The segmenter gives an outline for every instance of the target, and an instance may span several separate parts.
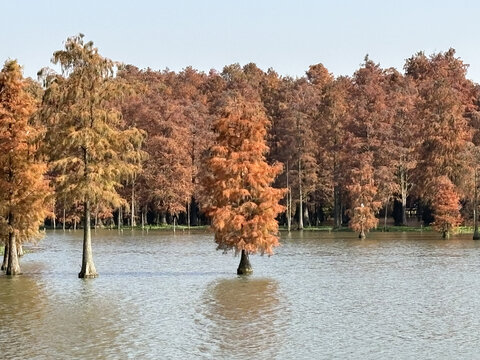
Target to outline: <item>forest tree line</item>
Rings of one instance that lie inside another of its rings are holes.
[[[189,67],[177,73],[169,70],[158,71],[119,64],[100,56],[91,42],[85,43],[80,35],[68,39],[64,50],[55,52],[52,62],[61,66],[61,75],[48,68],[41,69],[38,80],[24,79],[17,61],[7,60],[0,75],[0,161],[2,166],[0,208],[2,235],[7,240],[14,222],[27,224],[14,234],[23,239],[30,239],[44,220],[55,227],[76,228],[83,219],[94,226],[146,226],[150,224],[182,224],[194,226],[208,222],[201,212],[201,179],[210,170],[204,165],[217,136],[212,124],[219,118],[225,98],[237,93],[247,94],[243,99],[261,110],[268,119],[268,163],[284,164],[275,182],[275,187],[287,189],[281,203],[286,209],[277,219],[290,230],[329,223],[335,227],[348,225],[361,236],[378,225],[380,216],[393,216],[397,225],[407,225],[407,209],[415,209],[427,224],[432,224],[446,236],[458,225],[475,220],[480,137],[480,87],[466,77],[467,67],[453,49],[428,56],[420,52],[407,59],[402,73],[393,68],[385,69],[367,57],[352,76],[334,76],[321,63],[310,66],[303,77],[281,76],[272,69],[263,71],[254,64],[225,66],[222,71],[201,72]]]

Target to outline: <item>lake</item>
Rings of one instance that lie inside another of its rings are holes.
[[[403,359],[422,358],[435,359],[480,358],[480,242],[471,241],[471,235],[458,235],[445,242],[437,233],[371,233],[367,240],[358,240],[354,233],[302,232],[282,233],[281,245],[274,256],[250,256],[254,272],[251,277],[236,277],[239,258],[216,250],[212,235],[206,231],[151,232],[106,230],[92,232],[95,265],[100,275],[97,279],[82,280],[77,278],[81,263],[82,232],[48,231],[46,237],[36,245],[26,246],[29,251],[21,260],[23,275],[13,278],[0,275],[0,355],[7,359],[162,359],[332,359]]]

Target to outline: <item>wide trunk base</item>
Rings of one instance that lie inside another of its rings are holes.
[[[450,233],[448,231],[444,231],[442,234],[442,238],[445,239],[449,239],[450,237]]]
[[[79,278],[97,278],[99,276],[98,273],[86,273],[81,271],[78,275]]]
[[[478,230],[476,230],[473,235],[473,240],[480,240],[480,232],[479,234]]]
[[[8,244],[8,258],[6,270],[6,275],[10,275],[12,276],[16,275],[20,275],[21,273],[18,256],[17,249],[16,237],[14,233],[10,233],[9,235]]]
[[[87,264],[86,266],[84,265],[78,275],[79,278],[94,278],[98,277],[98,273],[97,273],[94,265],[92,264]]]
[[[8,244],[6,244],[4,248],[3,263],[2,261],[1,269],[2,271],[6,271],[8,263],[8,254],[9,250],[8,248]]]
[[[365,239],[366,237],[366,235],[364,231],[362,230],[359,235],[359,237],[358,235],[359,239]]]
[[[249,256],[247,252],[244,250],[242,250],[240,263],[237,270],[237,275],[248,275],[254,272],[253,271],[253,270],[249,260]]]
[[[17,265],[18,266],[11,267],[7,267],[6,271],[6,275],[14,276],[17,275],[22,275],[20,267]]]

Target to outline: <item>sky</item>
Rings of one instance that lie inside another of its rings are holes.
[[[82,33],[98,47],[100,54],[113,60],[143,68],[181,70],[188,66],[207,72],[211,69],[221,70],[226,64],[239,63],[243,65],[254,61],[263,71],[272,68],[282,75],[303,76],[310,65],[321,63],[336,76],[351,75],[360,67],[366,54],[384,68],[394,67],[402,71],[405,60],[419,51],[423,51],[428,55],[454,48],[458,57],[470,65],[467,77],[480,84],[480,28],[478,18],[480,11],[480,1],[380,0],[285,1],[281,0],[172,0],[166,1],[128,0],[84,0],[80,1],[32,0],[0,0],[0,62],[15,58],[24,67],[24,75],[36,78],[37,71],[46,66],[54,67],[50,62],[53,52],[63,48],[65,40],[70,36]]]

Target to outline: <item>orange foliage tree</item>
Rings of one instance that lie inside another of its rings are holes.
[[[265,158],[268,148],[266,144],[267,127],[269,123],[262,106],[256,98],[243,96],[237,91],[227,97],[219,117],[214,123],[214,128],[217,134],[216,144],[212,146],[202,179],[202,207],[206,214],[212,218],[212,223],[218,248],[227,251],[234,248],[235,253],[241,252],[242,256],[237,274],[252,273],[248,255],[256,252],[272,254],[274,247],[278,245],[278,224],[275,217],[284,209],[278,202],[284,195],[285,191],[270,186],[282,168],[281,164],[269,165]]]
[[[17,253],[17,246],[26,241],[39,237],[39,227],[48,213],[47,197],[49,193],[48,184],[44,177],[47,165],[37,157],[37,143],[42,129],[33,125],[31,119],[36,107],[35,99],[26,91],[27,82],[23,79],[20,66],[14,61],[7,61],[0,73],[0,237],[5,240],[4,262],[2,269],[6,271],[7,275],[15,275],[21,273]]]
[[[386,114],[386,93],[383,86],[384,74],[380,66],[366,57],[364,66],[355,73],[350,96],[352,97],[353,109],[351,118],[348,124],[348,131],[345,146],[348,155],[345,159],[347,166],[346,188],[350,199],[350,205],[347,212],[351,218],[349,224],[352,229],[360,232],[359,237],[365,237],[365,232],[379,224],[375,216],[381,205],[380,197],[381,191],[393,178],[392,171],[383,171],[387,166],[388,162],[384,153],[385,137],[389,132],[389,126],[385,120]]]
[[[442,233],[442,238],[448,238],[453,230],[460,224],[462,220],[459,212],[460,208],[459,196],[455,190],[455,185],[445,176],[440,176],[435,181],[435,194],[432,200],[432,204],[434,215],[434,224],[433,222],[434,229]]]

